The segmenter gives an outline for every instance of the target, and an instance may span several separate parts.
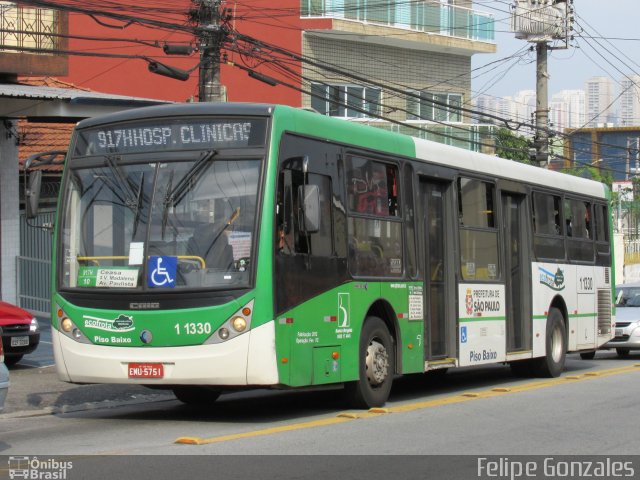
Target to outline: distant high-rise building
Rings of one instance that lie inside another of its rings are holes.
[[[513,98],[513,108],[516,112],[515,119],[520,122],[531,124],[535,123],[534,118],[536,107],[536,92],[533,90],[523,90],[516,93]]]
[[[600,125],[615,124],[616,119],[614,101],[614,87],[612,79],[608,77],[592,77],[585,83],[586,103],[586,122],[588,127],[596,127]]]
[[[626,78],[621,81],[620,112],[620,126],[633,126],[640,125],[640,75],[633,75],[633,76]]]
[[[531,124],[533,112],[535,111],[535,91],[531,90],[525,90],[516,93],[513,97],[509,96],[505,97],[496,97],[485,95],[481,95],[476,99],[475,104],[478,111],[498,117],[516,123]],[[483,121],[495,124],[504,125],[502,121],[490,117],[481,119]]]
[[[585,91],[581,90],[563,90],[554,94],[550,103],[550,119],[553,129],[561,132],[568,128],[579,128],[584,126],[585,122]]]

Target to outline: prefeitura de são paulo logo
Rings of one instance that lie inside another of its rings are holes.
[[[15,479],[52,480],[65,480],[69,478],[68,471],[73,468],[72,462],[49,458],[43,458],[23,456],[10,456],[8,460],[9,474],[10,479]]]
[[[472,290],[468,288],[466,291],[465,302],[466,311],[467,315],[471,315],[473,312],[473,299]]]

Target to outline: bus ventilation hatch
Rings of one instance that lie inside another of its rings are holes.
[[[598,305],[598,335],[606,335],[610,334],[611,328],[611,307],[612,301],[610,289],[598,289],[597,295]]]

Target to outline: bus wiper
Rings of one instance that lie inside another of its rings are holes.
[[[118,164],[116,158],[106,154],[105,159],[107,164],[112,171],[118,179],[121,186],[126,190],[125,193],[126,194],[125,205],[133,209],[135,199],[138,197],[133,190],[129,179],[122,171],[122,170]]]
[[[229,219],[220,231],[216,236],[211,243],[211,246],[213,246],[226,229],[232,225],[238,218],[240,215],[241,211],[240,207],[237,207],[233,212],[230,217]]]
[[[188,190],[191,180],[200,175],[204,172],[207,162],[211,160],[218,152],[214,150],[205,153],[201,158],[197,160],[191,168],[182,178],[171,192],[170,197],[174,205],[179,204],[182,199]]]
[[[162,225],[161,232],[161,236],[164,241],[166,226],[168,222],[168,217],[169,205],[173,204],[172,199],[173,199],[172,190],[173,178],[174,174],[174,170],[171,170],[166,190],[165,196],[163,202]]]
[[[161,234],[164,239],[168,219],[169,207],[179,204],[183,197],[189,190],[191,180],[200,175],[204,172],[207,162],[213,158],[218,152],[214,150],[206,152],[200,159],[199,158],[180,180],[176,186],[172,188],[173,182],[174,170],[171,171],[163,203],[162,224],[162,229]]]
[[[136,197],[136,201],[134,213],[133,226],[132,238],[134,238],[137,231],[141,209],[143,188],[144,180],[145,173],[142,171],[140,181],[138,187],[138,191]]]

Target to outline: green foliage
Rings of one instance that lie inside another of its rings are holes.
[[[515,134],[510,129],[502,128],[498,130],[496,137],[496,155],[502,158],[509,159],[523,163],[530,164],[535,164],[531,160],[529,156],[530,149],[533,149],[533,141],[523,136]]]
[[[585,165],[583,166],[575,166],[571,168],[564,169],[562,173],[565,173],[590,179],[606,184],[610,189],[614,180],[612,171],[608,169],[601,169],[595,166],[589,165]]]

